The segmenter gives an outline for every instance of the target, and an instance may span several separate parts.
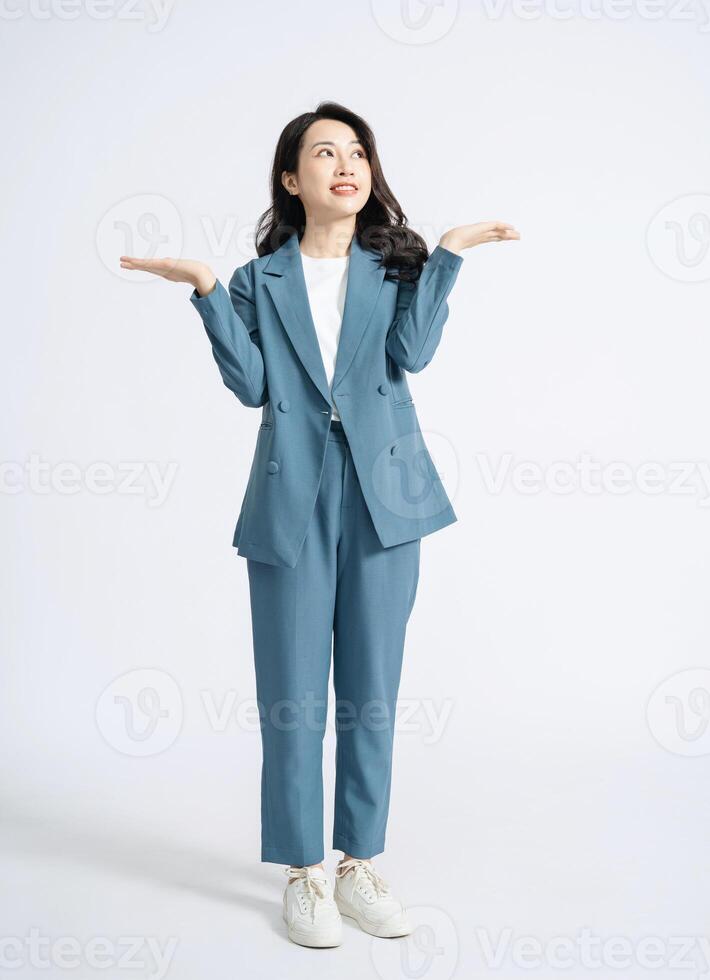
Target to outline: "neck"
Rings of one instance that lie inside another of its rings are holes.
[[[355,216],[349,216],[345,219],[341,219],[327,223],[313,221],[307,218],[306,227],[299,245],[301,253],[316,258],[335,258],[344,257],[349,254],[351,242],[355,232]]]

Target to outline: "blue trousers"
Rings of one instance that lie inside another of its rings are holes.
[[[332,656],[337,746],[333,847],[364,859],[383,852],[390,794],[395,713],[407,622],[414,604],[419,574],[420,538],[384,549],[379,541],[362,494],[342,424],[331,421],[325,461],[313,517],[296,566],[288,569],[247,558],[251,608],[254,657],[262,743],[261,804],[261,861],[297,865],[316,864],[324,859],[323,820],[322,745],[326,724],[330,668]]]

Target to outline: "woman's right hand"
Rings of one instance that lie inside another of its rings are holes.
[[[211,292],[216,283],[216,277],[207,265],[198,261],[187,259],[164,258],[146,259],[124,255],[120,257],[121,268],[138,271],[144,271],[157,275],[174,282],[183,282],[193,286],[202,297]]]

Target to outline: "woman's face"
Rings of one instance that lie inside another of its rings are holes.
[[[308,217],[319,223],[324,223],[338,218],[357,214],[365,205],[370,195],[371,187],[371,172],[364,148],[353,129],[340,121],[323,119],[313,123],[305,132],[298,158],[298,168],[296,173],[282,175],[282,181],[288,192],[298,194]]]

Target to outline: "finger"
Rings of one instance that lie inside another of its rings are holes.
[[[159,274],[170,270],[173,266],[173,260],[167,259],[144,259],[133,257],[125,257],[126,266],[123,257],[121,261],[124,267],[140,271],[153,272]]]
[[[512,224],[500,221],[490,221],[483,223],[483,228],[487,231],[493,231],[504,230],[510,228],[514,228]]]
[[[159,271],[148,266],[145,262],[136,261],[134,262],[121,262],[121,267],[133,271],[137,271],[155,272]]]
[[[144,268],[154,262],[154,260],[146,259],[137,257],[127,256],[121,256],[121,262],[125,263],[132,266]]]
[[[498,241],[512,239],[516,239],[520,237],[519,232],[511,227],[504,230],[497,230],[487,233],[488,240],[494,240]]]

